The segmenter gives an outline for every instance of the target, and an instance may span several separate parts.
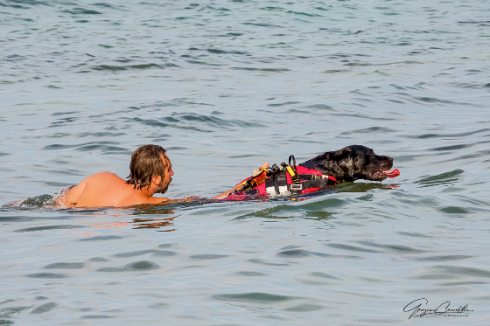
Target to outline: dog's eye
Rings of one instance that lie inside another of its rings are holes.
[[[365,167],[371,163],[371,160],[367,158],[361,162],[361,164],[362,162],[361,167]]]

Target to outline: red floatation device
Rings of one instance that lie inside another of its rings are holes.
[[[225,200],[243,200],[250,196],[266,196],[270,197],[281,196],[304,195],[318,191],[326,187],[337,183],[337,180],[332,176],[323,175],[320,171],[296,165],[295,157],[292,154],[289,159],[289,165],[283,162],[281,168],[275,164],[270,168],[268,163],[264,163],[259,169],[254,171],[254,175],[246,179],[239,183],[231,190],[215,197],[215,198]]]
[[[292,196],[309,194],[320,190],[326,187],[336,184],[338,181],[332,176],[323,175],[320,171],[313,169],[306,168],[302,166],[297,166],[294,156],[292,154],[289,158],[289,165],[285,163],[281,163],[282,168],[275,164],[270,168],[268,163],[264,163],[259,169],[254,171],[253,176],[247,178],[237,184],[234,188],[215,197],[217,199],[235,201],[244,200],[248,197],[253,196],[265,196],[269,197],[284,196]],[[394,178],[400,175],[400,171],[397,168],[392,170],[382,170],[381,172],[390,178]]]

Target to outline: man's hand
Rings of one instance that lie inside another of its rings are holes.
[[[186,202],[192,202],[201,200],[205,199],[203,197],[193,196],[187,196],[181,199],[160,198],[155,197],[156,201],[155,203],[162,204],[170,205],[172,204]]]
[[[189,202],[198,201],[203,199],[203,197],[195,196],[188,196],[184,197],[181,201],[185,202]]]

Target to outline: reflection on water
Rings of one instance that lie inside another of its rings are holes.
[[[170,221],[172,221],[178,216],[170,218],[162,219],[139,219],[137,218],[133,220],[133,229],[155,229],[174,225],[175,224]],[[171,231],[175,231],[175,229],[171,230],[164,230],[167,232]]]
[[[389,184],[375,183],[369,183],[358,182],[354,183],[348,183],[340,184],[336,185],[334,189],[335,189],[336,192],[367,192],[371,190],[382,189],[391,190],[396,189],[400,187],[400,184],[393,183]]]

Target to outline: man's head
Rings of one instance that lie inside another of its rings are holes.
[[[169,184],[172,180],[171,176],[173,175],[172,166],[170,161],[166,154],[166,151],[161,146],[155,145],[145,145],[138,148],[132,155],[130,165],[130,173],[126,182],[134,185],[134,188],[139,190],[144,187],[150,188],[153,182],[155,186],[155,193],[165,193],[168,189]]]

